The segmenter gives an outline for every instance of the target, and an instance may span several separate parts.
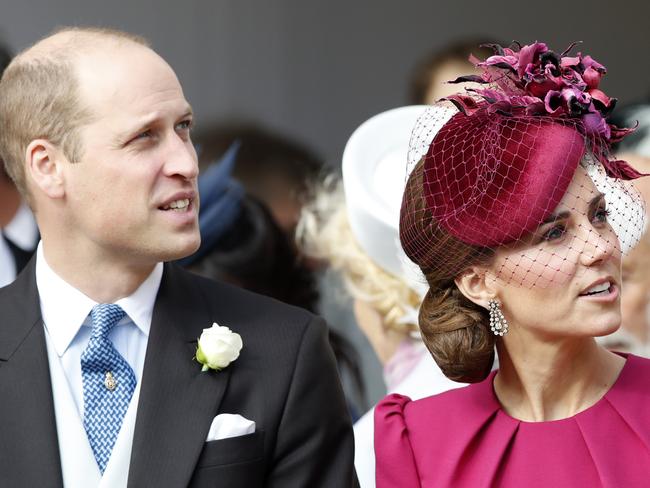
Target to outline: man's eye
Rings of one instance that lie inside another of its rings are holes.
[[[137,140],[146,139],[152,136],[150,129],[135,136],[133,140]]]
[[[558,224],[552,227],[543,234],[542,239],[548,241],[553,241],[561,238],[565,235],[566,231],[566,226]]]
[[[192,128],[193,124],[192,120],[186,120],[177,124],[177,130],[189,130]]]

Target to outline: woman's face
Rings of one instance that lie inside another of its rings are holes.
[[[610,334],[619,327],[621,321],[620,302],[621,270],[621,256],[619,242],[607,219],[608,213],[604,196],[596,188],[585,170],[579,166],[564,196],[551,216],[522,244],[497,250],[491,268],[493,283],[505,317],[510,322],[510,335],[519,327],[546,339],[574,336],[598,336]]]

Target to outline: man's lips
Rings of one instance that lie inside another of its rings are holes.
[[[193,200],[187,199],[179,199],[181,200],[176,200],[172,201],[169,205],[162,208],[162,210],[163,210],[186,211],[189,207],[192,201]]]
[[[196,196],[195,192],[179,192],[164,200],[162,204],[158,206],[158,209],[165,211],[169,211],[184,212],[191,208]]]

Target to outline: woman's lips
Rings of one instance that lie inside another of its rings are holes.
[[[585,300],[602,303],[608,303],[616,301],[619,297],[619,287],[615,284],[610,284],[609,288],[603,292],[592,294],[581,294],[579,297],[580,299]]]

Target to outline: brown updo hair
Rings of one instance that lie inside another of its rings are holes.
[[[495,337],[489,329],[489,316],[487,311],[464,296],[457,287],[454,280],[466,269],[473,265],[487,265],[493,255],[493,250],[467,244],[459,240],[439,226],[427,208],[422,182],[424,170],[424,160],[420,160],[408,179],[402,203],[400,219],[400,239],[407,256],[420,267],[430,287],[421,305],[419,316],[419,325],[422,337],[430,353],[445,375],[453,381],[472,383],[485,379],[490,372],[494,359],[494,349]],[[418,246],[417,242],[425,242],[429,245]]]

